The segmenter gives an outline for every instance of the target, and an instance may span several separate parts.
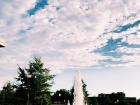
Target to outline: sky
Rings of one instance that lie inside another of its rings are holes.
[[[139,71],[140,66],[139,61],[140,63],[140,4],[139,0],[68,0],[22,0],[0,0],[0,37],[4,38],[6,43],[6,47],[0,49],[0,87],[2,87],[6,81],[13,80],[17,73],[17,64],[22,67],[26,67],[29,61],[31,61],[34,56],[38,56],[42,58],[43,62],[45,63],[45,67],[49,68],[53,74],[57,74],[55,78],[55,83],[51,90],[55,91],[57,89],[63,88],[70,89],[73,83],[73,78],[76,70],[81,70],[82,76],[85,81],[86,81],[88,90],[91,95],[96,95],[101,92],[106,93],[121,91],[125,92],[127,96],[136,96],[140,98],[140,93],[138,93],[140,86],[139,82],[140,80],[140,69]]]

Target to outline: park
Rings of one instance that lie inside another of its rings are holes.
[[[140,0],[0,0],[0,105],[140,105],[140,37]]]
[[[62,89],[58,90],[55,92],[51,92],[50,88],[53,84],[53,78],[55,78],[55,75],[51,75],[49,70],[43,67],[44,65],[40,58],[34,58],[34,61],[33,61],[29,63],[29,67],[25,67],[25,68],[18,67],[18,76],[14,79],[16,79],[16,83],[13,83],[9,81],[2,89],[0,92],[0,104],[3,105],[138,105],[140,104],[140,100],[137,100],[136,97],[126,97],[125,94],[126,93],[120,92],[108,94],[104,94],[102,93],[97,96],[90,97],[87,89],[86,88],[87,85],[81,77],[80,69],[75,72],[75,77],[73,85],[71,89],[71,90]],[[1,48],[3,47],[7,47],[2,43],[0,43]]]

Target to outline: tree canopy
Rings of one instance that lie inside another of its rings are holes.
[[[18,67],[18,77],[16,78],[17,82],[16,87],[16,96],[20,98],[20,102],[25,105],[25,103],[33,105],[50,105],[51,101],[50,96],[50,87],[52,86],[53,82],[54,75],[51,75],[49,69],[44,68],[44,65],[40,58],[34,58],[34,61],[30,62],[29,61],[29,66],[26,68],[24,68]]]

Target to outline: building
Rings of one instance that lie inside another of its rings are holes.
[[[3,47],[7,46],[5,45],[5,41],[1,38],[0,39],[0,48]]]
[[[125,93],[121,92],[116,92],[118,93],[105,94],[101,93],[103,94],[100,94],[96,97],[88,97],[88,99],[89,105],[138,105],[137,102],[137,98],[135,97],[127,97],[126,98]]]
[[[126,97],[127,101],[132,105],[136,105],[137,103],[137,101],[136,97]]]

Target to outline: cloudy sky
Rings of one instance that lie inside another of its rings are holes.
[[[87,83],[90,94],[95,95],[102,92],[124,91],[128,96],[135,96],[140,97],[140,93],[138,93],[140,86],[139,82],[140,80],[140,63],[140,0],[21,0],[0,0],[0,37],[4,38],[6,42],[6,47],[0,50],[0,88],[7,81],[13,79],[17,74],[17,64],[23,67],[27,65],[29,60],[32,60],[32,57],[37,56],[41,56],[46,66],[51,69],[51,72],[57,74],[55,81],[56,84],[54,85],[53,90],[64,88],[70,88],[72,84],[74,72],[76,70],[81,70],[84,79]],[[68,80],[70,84],[68,84]]]

